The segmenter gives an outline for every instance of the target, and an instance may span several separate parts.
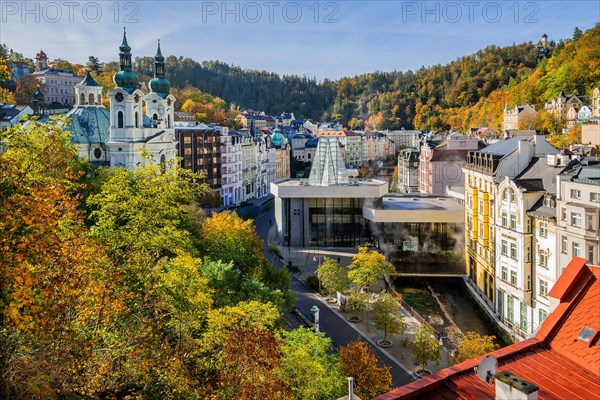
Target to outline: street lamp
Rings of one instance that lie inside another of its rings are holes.
[[[317,333],[319,332],[319,308],[315,305],[311,308],[311,312],[313,317],[314,328],[314,332]]]
[[[317,262],[318,260],[318,265],[317,270],[321,265],[322,257],[319,253],[318,255],[313,257],[313,262]],[[318,276],[317,271],[316,272],[315,270],[315,275],[317,275],[317,277],[319,285],[319,296],[321,293],[321,283],[319,278],[318,280]]]

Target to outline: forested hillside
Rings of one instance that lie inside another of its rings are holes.
[[[487,125],[495,129],[500,129],[502,110],[507,101],[509,106],[530,102],[538,108],[561,91],[589,95],[593,87],[600,85],[600,25],[583,33],[577,28],[572,39],[548,42],[545,55],[531,42],[504,47],[491,45],[471,55],[462,57],[445,65],[437,65],[413,71],[374,72],[357,76],[320,82],[313,78],[244,69],[217,61],[198,62],[188,58],[167,56],[167,75],[176,94],[193,93],[192,97],[178,97],[178,108],[191,98],[198,104],[198,92],[190,88],[195,88],[213,96],[207,104],[188,108],[201,110],[200,114],[210,119],[214,112],[218,117],[214,122],[222,122],[231,105],[263,111],[276,116],[284,111],[294,112],[297,118],[340,121],[349,128],[390,129],[406,128],[431,129],[456,129],[465,130],[472,126]],[[153,57],[138,57],[135,61],[135,69],[142,81],[147,81],[152,77]],[[109,62],[101,68],[98,80],[108,90],[112,85],[112,76],[118,69],[117,62]],[[62,59],[60,66],[82,74],[83,65],[72,65]]]
[[[502,114],[505,104],[512,108],[515,104],[523,104],[528,103],[534,105],[537,110],[542,110],[545,103],[555,97],[562,91],[566,94],[576,93],[582,96],[590,96],[594,87],[600,86],[600,25],[580,36],[576,34],[572,40],[559,43],[554,50],[551,58],[542,58],[533,72],[519,79],[511,80],[508,85],[492,92],[486,97],[480,99],[474,106],[448,109],[448,119],[455,128],[466,128],[470,126],[485,125],[497,129],[501,126]],[[557,130],[549,125],[554,124],[560,126],[562,121],[553,121],[542,112],[532,128],[550,132]]]

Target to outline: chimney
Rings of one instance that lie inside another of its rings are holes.
[[[535,385],[514,375],[508,371],[497,372],[494,376],[495,380],[496,395],[494,399],[499,400],[538,400],[538,394],[539,388]]]
[[[354,378],[352,377],[348,377],[348,400],[354,400],[353,385]]]

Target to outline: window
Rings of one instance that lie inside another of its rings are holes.
[[[540,224],[540,236],[543,237],[547,237],[548,227],[548,225],[546,221],[541,221]]]
[[[502,240],[501,249],[501,254],[507,256],[508,256],[508,244],[506,240]]]
[[[545,310],[541,309],[539,311],[539,323],[540,327],[541,325],[546,319],[548,315],[548,314]]]
[[[600,202],[600,193],[591,193],[590,196],[590,201],[593,202]]]
[[[587,229],[589,230],[593,230],[593,215],[588,215],[587,218]]]
[[[510,296],[507,296],[507,319],[511,322],[513,322],[514,316],[514,298]]]
[[[514,259],[517,259],[517,244],[515,243],[511,243],[510,246],[510,257]]]
[[[508,272],[507,268],[503,266],[502,269],[501,279],[504,281],[508,281]]]
[[[497,310],[500,316],[503,316],[504,314],[504,293],[502,290],[498,290],[497,293]]]
[[[481,223],[479,225],[479,233],[480,237],[484,238],[484,225],[485,224]]]
[[[590,263],[594,263],[594,254],[595,246],[591,245],[589,245],[588,248],[588,254],[587,259]]]
[[[507,228],[508,224],[507,214],[503,212],[502,215],[502,226]]]
[[[547,298],[548,292],[548,282],[545,281],[540,279],[539,282],[539,293],[541,297]]]
[[[563,253],[567,253],[568,241],[566,237],[564,236],[562,236],[561,241],[561,252]]]
[[[579,243],[575,243],[575,241],[572,245],[572,256],[575,257],[579,257],[581,254],[581,249]]]
[[[514,230],[516,229],[517,225],[517,219],[515,215],[511,215],[510,228]]]
[[[571,192],[571,198],[577,199],[581,199],[581,190],[571,189],[570,194]]]
[[[517,284],[517,275],[516,271],[512,270],[511,269],[510,276],[510,281],[511,285],[516,286]]]
[[[540,266],[547,268],[548,266],[548,254],[546,250],[540,250],[539,258],[539,262]]]
[[[566,209],[562,208],[561,211],[561,219],[562,221],[566,221],[567,217],[567,214]]]
[[[581,226],[581,214],[577,213],[571,213],[571,225],[576,226]]]
[[[482,200],[480,200],[479,203],[479,212],[480,214],[484,214],[484,204]]]
[[[123,128],[124,124],[123,117],[123,112],[119,111],[117,115],[117,119],[118,119],[117,123],[117,127],[119,128]]]
[[[520,306],[520,328],[525,331],[527,330],[527,307],[525,303],[521,301]]]

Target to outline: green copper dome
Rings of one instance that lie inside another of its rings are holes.
[[[164,58],[161,52],[160,45],[160,40],[159,40],[156,54],[155,59],[154,78],[149,82],[149,86],[151,91],[158,94],[160,97],[165,98],[168,96],[170,89],[170,82],[165,77],[165,67]]]
[[[285,138],[278,127],[273,132],[271,139],[273,146],[279,148],[283,147],[285,144]]]
[[[127,93],[132,94],[138,87],[138,77],[136,73],[132,71],[131,52],[130,54],[131,47],[127,44],[126,33],[124,30],[123,41],[120,47],[120,66],[121,70],[114,75],[113,80],[116,86],[126,91]]]

